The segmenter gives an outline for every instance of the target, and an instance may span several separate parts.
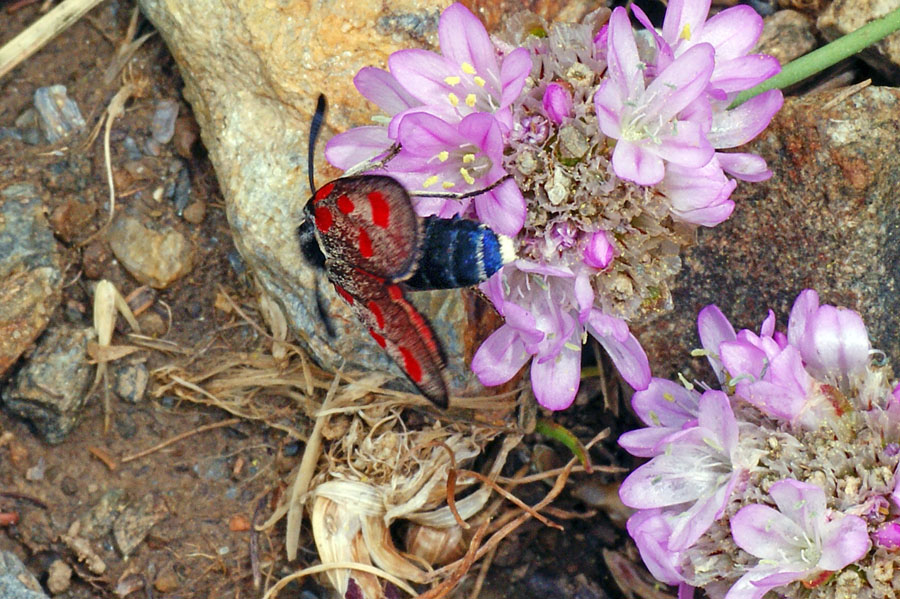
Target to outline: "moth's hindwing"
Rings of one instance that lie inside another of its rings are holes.
[[[329,259],[326,264],[326,271],[337,292],[350,304],[357,317],[367,328],[373,338],[398,365],[424,396],[441,408],[446,408],[448,404],[448,391],[443,375],[445,360],[441,347],[427,320],[406,298],[400,286],[362,269],[346,263]]]
[[[419,290],[460,288],[476,285],[488,279],[507,262],[514,257],[509,239],[498,235],[485,225],[466,219],[443,219],[435,217],[426,217],[421,257],[416,272],[404,283],[410,288]]]
[[[315,231],[321,250],[327,258],[343,262],[390,281],[400,281],[409,277],[415,268],[420,256],[423,223],[413,210],[408,193],[396,180],[386,176],[364,175],[336,179],[318,189],[305,207],[306,219],[315,223]]]

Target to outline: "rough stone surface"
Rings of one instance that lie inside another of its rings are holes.
[[[130,214],[120,214],[115,220],[109,232],[109,244],[115,256],[135,279],[154,288],[162,289],[189,272],[193,264],[194,250],[188,238],[178,230],[166,224],[152,223]]]
[[[827,4],[823,12],[817,18],[817,28],[830,41],[854,31],[874,20],[885,16],[900,7],[900,0],[836,0]],[[900,81],[900,32],[895,32],[862,51],[859,56],[872,66],[880,71],[896,84]]]
[[[763,53],[773,56],[783,65],[815,49],[818,45],[814,23],[811,19],[802,13],[792,10],[780,10],[765,19],[765,26],[754,52]]]
[[[60,443],[77,423],[86,399],[86,393],[93,379],[94,367],[88,363],[87,344],[94,337],[93,329],[62,325],[46,332],[39,340],[36,349],[25,366],[17,372],[2,394],[3,405],[8,412],[31,421],[45,440],[52,444]]]
[[[340,173],[325,167],[321,146],[334,133],[369,122],[374,110],[351,85],[354,74],[365,65],[385,66],[388,54],[403,48],[428,46],[437,42],[436,29],[440,10],[450,3],[431,0],[402,0],[385,4],[359,0],[336,3],[290,0],[280,3],[155,0],[139,0],[139,4],[170,47],[185,81],[184,96],[190,101],[224,195],[236,245],[266,292],[278,301],[302,343],[323,366],[330,369],[391,371],[403,385],[406,381],[383,351],[374,343],[327,281],[303,261],[296,232],[309,191],[306,173],[306,153],[309,125],[319,91],[328,94],[330,111],[317,157],[319,185]],[[433,322],[450,361],[451,394],[484,393],[467,366],[475,344],[492,329],[473,325],[462,291],[421,292],[411,298]],[[317,287],[334,319],[337,338],[330,339],[315,304]],[[524,9],[535,3],[484,3],[491,23],[497,11]],[[543,12],[552,12],[554,3],[544,3]]]
[[[42,211],[43,204],[36,188],[32,185],[14,184],[0,190],[0,377],[33,342],[47,325],[51,314],[61,299],[62,277],[56,243]]]
[[[12,552],[0,551],[0,596],[4,599],[48,599],[36,578]]]
[[[696,331],[696,313],[710,302],[719,306],[736,327],[757,330],[771,307],[783,326],[796,295],[805,288],[816,288],[821,302],[844,306],[861,312],[874,346],[883,350],[900,372],[900,211],[897,203],[900,175],[900,89],[871,87],[846,98],[839,91],[788,99],[768,130],[748,147],[766,159],[775,176],[761,184],[740,184],[733,197],[737,205],[731,218],[715,228],[700,230],[698,245],[684,255],[684,267],[674,286],[675,310],[641,326],[639,334],[657,376],[668,377],[679,370],[708,381],[714,379],[704,359],[689,360],[688,351],[700,346]]]
[[[115,374],[115,383],[114,390],[117,395],[124,400],[132,404],[140,402],[144,398],[144,394],[149,381],[149,373],[146,367],[143,363],[136,363],[128,364],[126,363],[116,369]]]
[[[127,507],[116,520],[113,527],[113,534],[120,553],[125,557],[131,554],[144,539],[155,524],[167,516],[168,512],[162,496],[156,493],[151,493],[140,498],[133,504]]]

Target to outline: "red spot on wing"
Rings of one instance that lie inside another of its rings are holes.
[[[382,228],[387,228],[389,224],[390,207],[382,192],[376,191],[372,191],[367,195],[371,209],[373,223]]]
[[[381,348],[386,348],[386,341],[384,337],[376,332],[370,327],[369,332],[372,337]]]
[[[371,258],[373,255],[373,248],[372,244],[371,239],[367,233],[364,228],[359,228],[359,250],[361,255],[365,258]]]
[[[406,347],[398,346],[398,349],[403,358],[404,364],[404,369],[410,378],[416,383],[420,383],[422,380],[422,370],[421,366],[410,350]]]
[[[401,300],[405,300],[403,293],[399,286],[395,285],[389,285],[388,290],[389,294],[392,300],[396,301]]]
[[[336,291],[348,304],[353,305],[354,299],[344,288],[334,283],[334,287]]]
[[[320,201],[328,196],[333,190],[336,184],[333,181],[326,184],[317,190],[314,195],[314,203]]]
[[[317,228],[323,233],[328,231],[331,227],[333,223],[333,216],[330,210],[327,208],[321,206],[315,208],[314,218]]]
[[[368,309],[372,312],[375,317],[377,326],[378,329],[383,330],[385,326],[385,321],[383,312],[378,304],[374,301],[370,301],[367,305]]]
[[[351,213],[355,208],[355,206],[351,199],[345,194],[338,198],[336,203],[338,208],[342,213],[346,215]]]

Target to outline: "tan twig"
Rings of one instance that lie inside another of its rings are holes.
[[[76,22],[85,14],[99,4],[103,0],[64,0],[55,8],[39,19],[6,44],[0,50],[0,77],[2,77],[41,48],[60,33]]]
[[[175,436],[168,439],[152,447],[132,455],[122,458],[120,463],[126,463],[144,457],[189,437],[200,433],[215,429],[233,425],[238,423],[242,420],[238,418],[233,418],[227,420],[202,426]]]
[[[309,567],[289,575],[282,578],[264,594],[263,599],[274,599],[282,588],[290,582],[304,577],[309,575],[336,569],[346,569],[359,571],[369,573],[387,580],[406,592],[411,596],[416,597],[417,595],[414,589],[400,579],[382,570],[371,565],[352,562],[333,562],[335,563],[323,564]]]

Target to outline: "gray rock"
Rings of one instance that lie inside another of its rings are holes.
[[[45,137],[50,144],[55,143],[75,131],[82,131],[86,124],[75,101],[68,97],[66,87],[62,85],[47,86],[35,90],[34,101],[35,108],[38,113],[38,123]]]
[[[0,596],[4,599],[48,599],[36,578],[13,553],[6,551],[0,551]]]
[[[60,443],[78,422],[94,373],[94,367],[88,363],[87,344],[94,336],[93,329],[62,325],[50,329],[39,339],[36,349],[25,366],[19,370],[9,385],[3,390],[2,397],[5,408],[8,412],[31,421],[45,440],[52,444]]]
[[[150,131],[153,139],[160,144],[166,144],[174,137],[175,123],[178,116],[179,106],[175,100],[166,100],[160,100],[156,105],[156,110],[152,119]]]
[[[872,21],[900,8],[900,0],[840,0],[828,3],[818,16],[816,24],[820,32],[830,41],[852,32]],[[896,85],[900,80],[900,33],[895,32],[865,49],[857,56],[884,74]]]
[[[123,141],[123,146],[130,161],[138,161],[143,158],[143,155],[135,140],[131,136],[127,136]]]
[[[116,369],[115,374],[115,384],[114,389],[116,394],[123,400],[133,404],[142,400],[149,381],[149,374],[146,366],[142,363],[136,363],[132,364],[124,364]]]
[[[783,65],[815,49],[818,45],[814,23],[811,19],[802,13],[792,10],[781,10],[765,18],[765,26],[754,53],[764,53],[773,56]]]
[[[318,91],[327,90],[331,107],[324,137],[370,121],[373,111],[352,85],[353,76],[363,65],[384,65],[391,51],[436,42],[436,18],[444,3],[426,0],[403,7],[401,20],[379,3],[354,2],[351,11],[344,5],[328,3],[316,6],[316,19],[285,19],[282,12],[207,1],[174,3],[160,0],[138,0],[141,8],[172,50],[185,81],[184,94],[192,106],[222,190],[236,246],[266,293],[280,303],[289,323],[309,353],[326,369],[352,371],[387,371],[396,375],[399,384],[412,388],[384,351],[375,343],[325,279],[308,266],[301,255],[296,231],[309,193],[306,172],[308,130]],[[457,290],[415,293],[410,298],[432,322],[447,354],[452,395],[485,394],[466,364],[476,346],[492,330],[476,317],[486,312],[479,297],[468,303],[464,292]],[[337,334],[331,339],[317,309],[317,293],[323,297]],[[319,160],[319,184],[325,183],[324,163]],[[259,39],[278,39],[278,44],[258,44]],[[341,23],[346,27],[323,27],[321,23]],[[210,26],[221,33],[209,37]]]
[[[733,197],[737,206],[731,218],[712,229],[701,229],[698,245],[684,254],[684,267],[673,285],[675,310],[639,327],[639,334],[656,376],[667,377],[679,371],[708,381],[713,378],[704,358],[689,359],[689,350],[700,346],[696,331],[696,313],[707,304],[716,303],[736,327],[757,330],[771,307],[784,327],[791,306],[798,293],[805,288],[817,289],[821,302],[848,307],[861,312],[874,346],[883,350],[896,366],[900,365],[900,237],[900,212],[897,208],[897,191],[900,187],[900,152],[885,150],[900,147],[900,89],[873,86],[841,100],[840,91],[814,94],[800,98],[789,98],[768,129],[746,149],[764,156],[775,175],[765,183],[739,185]]]
[[[114,523],[127,505],[127,499],[125,495],[125,491],[119,488],[112,488],[105,492],[97,502],[86,512],[78,518],[80,536],[93,541],[99,540],[111,531]]]
[[[114,537],[118,548],[123,557],[130,555],[144,539],[154,525],[166,517],[168,513],[163,497],[156,493],[150,493],[142,497],[135,503],[126,508],[114,523],[113,530]]]
[[[0,377],[4,374],[45,328],[53,311],[61,300],[62,277],[57,245],[43,212],[43,205],[37,188],[29,184],[11,184],[0,191]]]
[[[164,288],[189,272],[193,264],[193,248],[190,241],[178,230],[168,225],[149,221],[132,215],[122,213],[117,216],[108,234],[110,247],[115,256],[132,276],[140,282],[159,289]]]

